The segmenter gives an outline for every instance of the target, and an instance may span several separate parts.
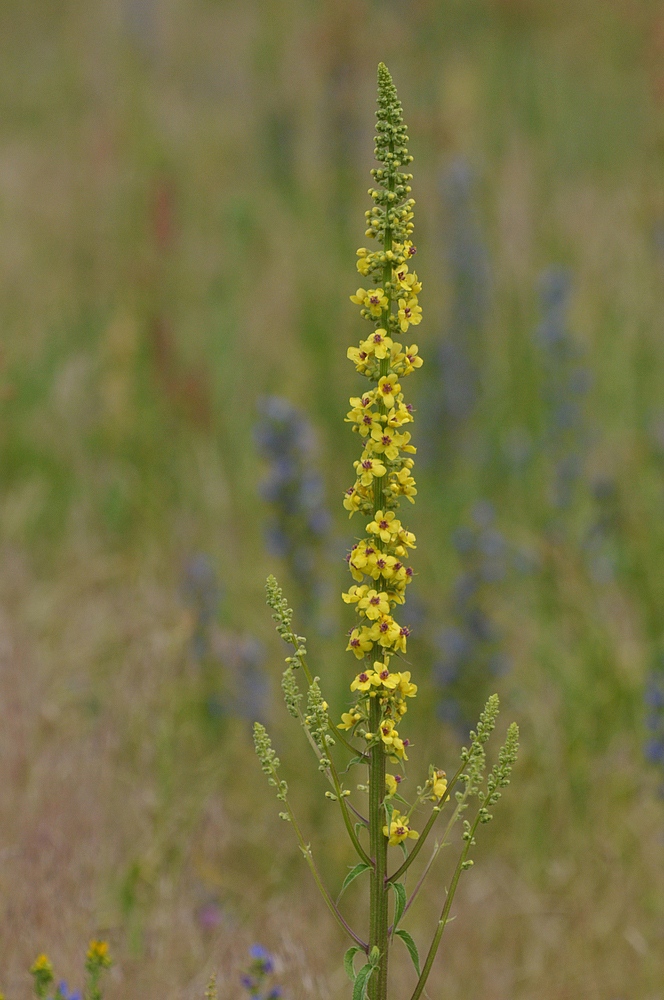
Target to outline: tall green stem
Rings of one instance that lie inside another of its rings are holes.
[[[370,874],[370,934],[369,943],[370,949],[376,945],[381,953],[378,969],[369,982],[369,1000],[385,1000],[387,993],[387,972],[388,966],[387,943],[388,916],[386,874],[387,864],[387,839],[383,833],[384,818],[383,803],[385,786],[386,759],[381,741],[372,748],[371,754],[369,788],[369,818],[370,852],[374,861],[374,869]],[[370,724],[372,732],[377,732],[380,722],[380,705],[377,697],[371,699],[370,710]]]

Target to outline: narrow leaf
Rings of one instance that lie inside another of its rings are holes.
[[[358,876],[371,867],[371,866],[364,862],[360,862],[350,871],[344,880],[341,889],[337,898],[337,904],[345,890]]]
[[[354,970],[353,959],[354,961],[354,955],[363,950],[357,946],[351,946],[345,954],[343,961],[345,970],[351,981],[354,982],[356,978],[356,974]]]
[[[391,887],[394,891],[395,895],[395,907],[393,925],[395,930],[399,922],[406,906],[407,899],[406,890],[404,884],[398,882],[396,883],[390,883]]]
[[[356,977],[354,984],[352,1000],[364,1000],[368,980],[374,970],[368,962],[359,972]]]
[[[414,941],[408,932],[403,929],[397,929],[395,932],[404,942],[407,948],[416,971],[419,977],[421,974],[419,956],[417,948]]]

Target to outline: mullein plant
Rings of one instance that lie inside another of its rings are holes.
[[[264,726],[254,724],[256,752],[282,806],[281,818],[291,823],[308,867],[332,915],[352,942],[343,962],[353,985],[353,1000],[386,1000],[388,993],[388,955],[395,938],[401,938],[411,956],[418,977],[410,999],[417,1000],[424,990],[446,925],[461,872],[473,865],[469,855],[478,826],[491,820],[491,809],[509,780],[518,745],[518,728],[512,723],[494,768],[486,775],[485,744],[497,722],[498,698],[492,695],[451,779],[433,763],[410,801],[402,794],[410,740],[402,730],[408,702],[418,692],[409,670],[394,669],[406,652],[409,630],[393,617],[414,575],[405,561],[416,539],[395,514],[402,496],[413,502],[416,490],[412,474],[414,450],[407,427],[413,420],[412,406],[405,402],[400,381],[421,366],[417,345],[403,347],[395,338],[420,322],[419,281],[412,267],[413,200],[409,197],[412,175],[404,170],[411,163],[399,100],[387,67],[379,66],[375,188],[369,189],[374,205],[368,213],[367,235],[378,240],[378,250],[359,249],[357,266],[368,287],[359,288],[351,298],[372,328],[369,336],[347,354],[370,385],[352,400],[347,418],[363,443],[361,457],[355,462],[356,480],[344,496],[344,507],[364,520],[366,528],[347,559],[354,582],[342,599],[357,611],[357,624],[349,633],[347,648],[359,668],[350,685],[353,701],[337,723],[330,716],[319,681],[308,665],[305,638],[294,631],[291,610],[273,576],[267,579],[267,596],[279,634],[293,648],[281,681],[287,709],[301,724],[329,787],[325,794],[337,807],[358,860],[345,877],[336,902],[323,882],[311,848],[291,807],[286,781],[279,774],[280,763]],[[427,954],[422,964],[415,942],[402,923],[456,821],[463,816],[462,845]],[[367,875],[369,882],[368,934],[353,927],[338,905],[341,894],[355,879]],[[426,844],[439,817],[449,805],[448,822],[412,890],[406,888],[406,874]],[[360,766],[368,774],[357,787],[363,802],[344,784],[351,768]],[[342,768],[335,758],[340,752],[352,755]],[[298,673],[306,680],[307,697],[298,687]],[[473,801],[477,805],[470,819],[465,815]]]

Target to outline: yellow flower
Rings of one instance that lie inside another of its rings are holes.
[[[362,628],[356,628],[351,631],[348,646],[346,647],[347,651],[352,650],[358,659],[362,659],[367,652],[373,647],[373,640],[370,634],[370,629]]]
[[[415,272],[408,273],[408,265],[404,263],[398,267],[394,273],[394,279],[396,284],[409,295],[416,295],[422,290],[422,285]]]
[[[393,511],[384,512],[380,510],[376,512],[374,519],[367,526],[367,531],[373,534],[377,534],[386,545],[391,542],[394,537],[398,536],[401,529],[401,522],[397,519]]]
[[[401,387],[397,381],[397,377],[394,373],[386,376],[381,377],[378,384],[378,398],[382,400],[387,409],[389,409],[394,406],[395,398],[396,394],[400,391]]]
[[[421,321],[421,307],[417,304],[417,300],[414,296],[407,300],[403,298],[399,299],[399,304],[398,317],[401,330],[405,333],[408,329],[409,325],[418,325]]]
[[[404,357],[407,363],[406,365],[406,369],[402,374],[410,374],[413,370],[422,366],[423,360],[418,355],[419,348],[415,343],[410,347],[406,347],[404,354]]]
[[[386,719],[381,722],[379,728],[379,732],[382,742],[388,746],[390,746],[396,741],[401,742],[394,723],[391,719]]]
[[[389,773],[387,773],[385,777],[386,783],[386,796],[389,797],[393,796],[397,792],[398,784],[395,776]]]
[[[399,634],[393,639],[393,645],[395,649],[405,653],[406,651],[406,642],[407,638],[410,634],[410,630],[407,625],[399,628]],[[416,691],[418,687],[412,685]],[[407,676],[410,676],[409,672]]]
[[[368,585],[356,586],[358,585],[352,585],[347,593],[342,593],[342,598],[345,603],[357,603],[360,599],[364,597],[369,589]]]
[[[337,728],[347,730],[351,729],[355,724],[361,720],[362,716],[357,710],[351,708],[351,712],[342,713],[341,717],[342,721],[338,724]]]
[[[382,685],[389,690],[395,689],[399,685],[400,675],[397,673],[390,673],[388,664],[387,662],[375,661],[374,664],[374,670]]]
[[[409,829],[408,820],[395,810],[393,813],[389,829],[387,825],[383,825],[383,833],[388,839],[389,846],[395,846],[399,844],[407,838],[417,839],[420,835],[415,831]]]
[[[350,296],[350,299],[353,303],[361,306],[369,312],[372,317],[376,318],[380,317],[382,311],[388,307],[388,300],[382,288],[379,287],[368,291],[362,288],[358,288],[355,294]]]
[[[379,424],[374,424],[371,429],[371,437],[372,441],[371,446],[374,453],[383,455],[390,461],[394,461],[398,458],[400,449],[410,436],[400,435],[388,430]]]
[[[351,347],[347,348],[347,358],[355,364],[358,372],[363,373],[366,371],[369,358],[369,353],[361,348]]]
[[[399,532],[399,541],[404,545],[410,548],[416,548],[415,542],[417,537],[413,534],[415,533],[410,532],[405,529],[401,528]]]
[[[399,470],[395,477],[390,484],[390,491],[396,495],[403,495],[412,503],[414,503],[413,496],[417,494],[414,478],[409,474],[409,470],[404,468]]]
[[[390,607],[388,598],[385,593],[378,593],[375,589],[370,590],[365,586],[365,591],[369,591],[358,598],[358,611],[363,612],[367,618],[374,620],[384,615],[389,614]]]
[[[395,568],[397,561],[394,556],[377,553],[375,563],[370,574],[375,581],[382,575],[387,580],[392,579],[395,574]]]
[[[417,685],[410,681],[411,674],[410,671],[406,671],[399,674],[399,690],[402,697],[414,697],[417,692]]]
[[[365,436],[369,434],[378,418],[378,414],[371,409],[373,399],[368,395],[361,398],[351,398],[350,401],[352,408],[347,414],[344,422],[349,422],[354,424],[353,430],[358,430],[361,435]]]
[[[361,348],[369,354],[373,354],[377,358],[381,360],[387,356],[388,351],[391,351],[394,345],[392,340],[387,334],[385,329],[380,328],[375,330],[373,334],[362,343]]]
[[[377,459],[373,459],[364,453],[362,459],[354,463],[360,482],[365,486],[370,486],[375,478],[383,477],[388,469]]]
[[[367,540],[362,540],[351,552],[349,562],[351,569],[360,573],[359,577],[353,577],[361,581],[363,573],[371,574],[377,560],[377,554],[372,544]]]
[[[389,614],[385,614],[379,621],[375,622],[369,631],[369,635],[383,647],[387,647],[392,646],[399,637],[401,631],[400,627]]]
[[[413,417],[407,405],[400,402],[396,408],[391,408],[386,416],[386,425],[391,428],[398,428],[405,423],[413,421]]]
[[[350,687],[351,691],[359,690],[361,693],[370,690],[371,686],[380,686],[380,680],[373,671],[361,671],[351,683]]]
[[[375,255],[371,253],[364,248],[359,248],[356,253],[359,259],[356,263],[357,269],[359,273],[366,277],[370,270]]]
[[[445,772],[441,770],[436,770],[433,779],[431,800],[435,800],[440,799],[445,793],[447,789],[447,781]]]
[[[349,517],[351,517],[353,513],[360,509],[362,499],[360,495],[353,486],[346,491],[344,496],[343,505],[346,509],[350,511]]]

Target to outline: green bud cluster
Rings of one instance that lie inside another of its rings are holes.
[[[285,671],[283,672],[281,685],[284,696],[284,700],[288,711],[291,716],[295,718],[299,718],[299,704],[303,696],[298,688],[294,673],[292,664],[289,664]]]
[[[286,658],[286,663],[295,668],[302,667],[303,659],[306,654],[306,637],[296,635],[292,628],[292,622],[293,610],[288,607],[288,603],[274,576],[270,575],[266,582],[266,602],[273,610],[272,618],[276,623],[276,630],[283,640],[295,647],[295,654]]]
[[[286,781],[278,778],[277,771],[280,765],[280,761],[273,748],[268,733],[262,724],[255,722],[253,728],[255,749],[263,770],[268,776],[268,783],[277,789],[277,799],[286,803],[288,788]],[[281,818],[290,819],[289,813],[280,813]]]
[[[371,171],[379,187],[368,189],[375,205],[366,214],[368,227],[366,235],[375,237],[384,243],[386,230],[390,232],[392,240],[402,242],[408,238],[414,229],[412,223],[414,200],[407,197],[411,190],[412,174],[402,172],[399,168],[410,164],[413,158],[408,152],[407,144],[409,140],[406,127],[403,122],[401,103],[398,99],[397,92],[387,67],[381,62],[378,69],[378,105],[375,144],[375,157],[383,166]]]
[[[324,772],[329,766],[330,762],[327,755],[329,747],[333,745],[335,741],[329,732],[330,728],[327,707],[322,695],[319,683],[320,677],[314,677],[308,691],[307,706],[305,721],[315,743],[321,753],[319,764],[319,770]]]

